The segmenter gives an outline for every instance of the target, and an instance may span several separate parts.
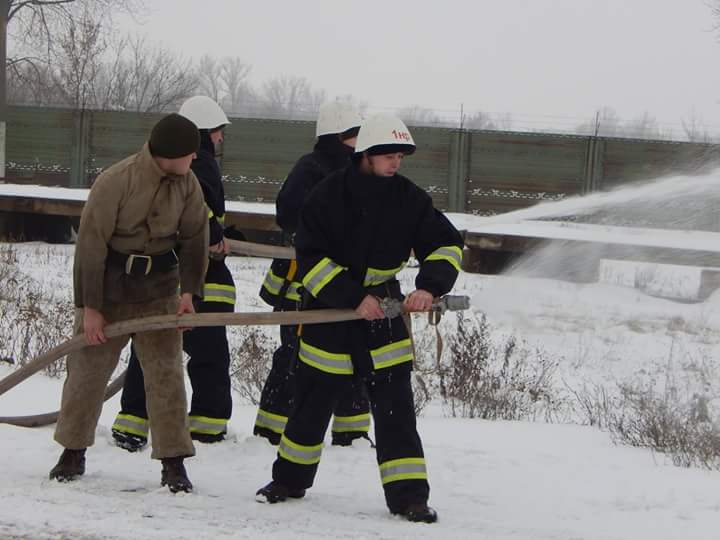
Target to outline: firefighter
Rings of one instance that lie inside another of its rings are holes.
[[[223,129],[230,123],[220,106],[208,96],[195,96],[186,100],[178,113],[193,122],[200,131],[200,148],[190,167],[199,181],[208,210],[209,234],[209,258],[202,298],[195,297],[196,311],[200,313],[234,312],[236,291],[233,278],[224,261],[229,248],[224,239],[225,198],[220,170],[215,157],[217,148],[223,141]],[[230,358],[225,326],[212,327],[199,327],[183,334],[183,348],[189,357],[187,369],[192,387],[192,396],[189,420],[190,437],[194,440],[206,443],[218,442],[224,439],[232,409],[231,384],[229,373]],[[121,409],[112,427],[112,435],[117,445],[131,452],[139,450],[148,442],[148,418],[143,373],[133,346],[121,399]]]
[[[360,124],[360,117],[349,105],[334,102],[323,105],[320,109],[316,125],[317,142],[312,152],[300,158],[289,174],[278,195],[276,203],[276,219],[286,238],[292,239],[296,231],[301,208],[310,191],[324,178],[334,171],[349,165]],[[280,328],[281,345],[273,354],[272,367],[264,385],[254,427],[254,434],[267,438],[273,445],[279,444],[293,400],[294,377],[291,368],[296,359],[298,326],[288,325]],[[335,406],[332,428],[332,445],[349,446],[357,438],[368,438],[370,423],[369,404],[360,380],[352,379],[348,381],[348,390]],[[300,301],[299,290],[301,284],[296,278],[297,264],[295,260],[274,259],[260,290],[260,296],[277,311],[298,310]]]
[[[148,143],[137,153],[105,170],[94,182],[83,210],[75,249],[74,270],[75,335],[84,333],[89,346],[69,355],[60,411],[54,438],[65,449],[49,476],[61,482],[73,480],[84,473],[86,448],[92,445],[107,383],[128,340],[128,336],[106,337],[104,325],[124,320],[155,315],[194,313],[193,296],[202,296],[208,247],[208,219],[201,188],[190,167],[201,142],[196,125],[183,116],[171,113],[154,126]],[[180,331],[174,329],[138,333],[133,337],[139,362],[144,372],[150,428],[153,434],[152,457],[162,461],[161,483],[173,492],[193,490],[182,460],[196,453],[186,426],[187,402],[185,393]]]
[[[463,244],[460,234],[442,214],[434,208],[430,196],[397,172],[404,157],[416,151],[414,140],[402,120],[382,114],[366,121],[360,129],[352,165],[329,176],[313,191],[304,205],[295,239],[299,277],[308,296],[307,309],[352,308],[365,320],[303,326],[298,355],[296,400],[280,442],[272,471],[272,481],[257,492],[258,501],[272,503],[305,496],[305,490],[312,486],[322,452],[323,442],[333,407],[349,377],[362,376],[368,391],[375,429],[376,454],[387,506],[391,512],[412,521],[435,522],[438,514],[428,506],[429,487],[421,439],[417,433],[410,377],[413,359],[412,341],[402,316],[386,318],[379,301],[383,298],[403,299],[407,312],[429,310],[434,298],[450,292],[460,268]],[[412,249],[420,265],[415,291],[404,298],[396,276],[408,260]]]

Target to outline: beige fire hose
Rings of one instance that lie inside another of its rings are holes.
[[[326,323],[356,320],[363,318],[351,309],[318,310],[278,312],[213,313],[155,316],[128,320],[108,325],[104,330],[105,337],[110,338],[142,332],[182,327],[196,327],[242,325],[289,325]],[[32,360],[0,381],[0,396],[48,365],[70,353],[88,346],[84,334],[79,334]],[[37,415],[9,417],[0,417],[0,422],[25,427],[35,427],[55,423],[58,412],[52,412]],[[470,306],[468,297],[447,295],[433,304],[432,311],[442,312],[466,309]],[[392,318],[403,313],[402,303],[392,299],[384,299],[381,304],[387,316]],[[107,387],[105,396],[106,400],[113,396],[123,386],[124,372]]]

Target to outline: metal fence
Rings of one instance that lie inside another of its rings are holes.
[[[697,172],[719,162],[720,146],[708,144],[533,133],[464,130],[415,126],[412,131],[419,150],[403,163],[402,173],[431,193],[437,207],[448,211],[495,214],[529,206],[538,202],[615,187],[620,184],[669,174]],[[111,111],[82,111],[29,107],[10,107],[7,128],[7,177],[9,181],[76,187],[87,186],[102,169],[137,151],[147,138],[151,127],[162,115]],[[273,202],[284,179],[295,161],[313,148],[314,126],[313,122],[234,118],[226,131],[221,160],[228,199],[264,202]]]

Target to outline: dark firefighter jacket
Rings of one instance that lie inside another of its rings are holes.
[[[405,177],[398,175],[388,178],[362,174],[354,164],[331,175],[318,185],[305,203],[296,235],[298,273],[309,298],[303,308],[356,308],[368,293],[381,297],[403,298],[395,275],[406,265],[412,249],[421,266],[415,281],[416,288],[426,290],[436,297],[446,294],[454,284],[461,266],[463,242],[459,233],[443,214],[434,208],[430,196]],[[412,345],[402,317],[371,322],[361,321],[303,326],[299,352],[299,360],[328,373],[348,374],[390,367],[413,361]]]
[[[301,157],[290,172],[279,193],[276,202],[276,221],[287,237],[291,238],[296,231],[300,212],[304,202],[313,188],[332,172],[349,165],[352,149],[343,143],[334,135],[326,135],[319,138],[312,152]],[[295,264],[286,259],[274,259],[261,288],[260,295],[265,302],[278,309],[294,308],[300,298],[298,294],[299,281],[295,277]]]
[[[207,130],[201,130],[201,146],[197,153],[197,158],[192,161],[191,168],[200,183],[206,204],[209,210],[209,245],[215,245],[223,239],[225,211],[225,196],[220,169],[215,157],[215,149]]]

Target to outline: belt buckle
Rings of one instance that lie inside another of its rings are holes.
[[[133,272],[132,272],[135,259],[141,259],[146,261],[144,274],[142,274],[146,276],[150,273],[152,266],[152,257],[145,255],[130,254],[127,259],[125,266],[125,273],[129,275],[133,275]]]

